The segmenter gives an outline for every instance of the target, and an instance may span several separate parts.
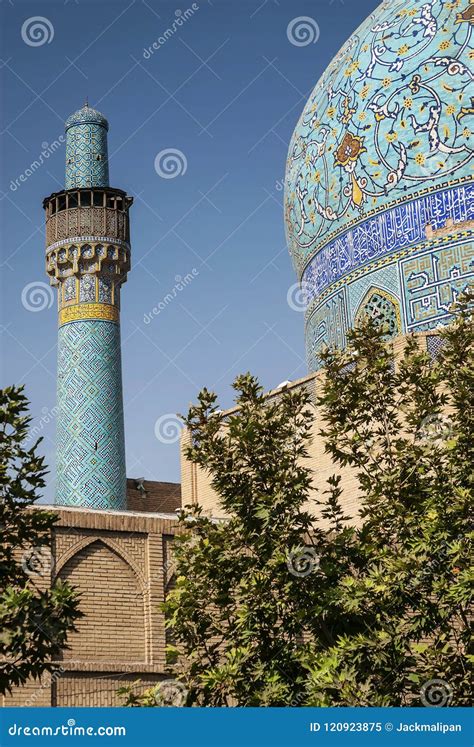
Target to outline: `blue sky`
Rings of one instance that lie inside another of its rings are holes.
[[[2,385],[24,382],[34,418],[44,438],[41,448],[52,470],[44,497],[51,502],[54,492],[54,421],[57,329],[55,303],[50,304],[44,267],[43,197],[64,187],[63,123],[67,116],[83,104],[85,97],[109,119],[110,183],[136,197],[131,213],[132,269],[122,293],[122,346],[127,462],[127,475],[162,480],[179,480],[179,450],[167,417],[185,411],[203,385],[218,392],[222,409],[232,404],[231,384],[236,375],[248,370],[257,375],[266,389],[306,375],[302,315],[287,304],[287,292],[296,281],[286,248],[282,211],[282,184],[288,143],[301,110],[319,76],[347,37],[378,4],[377,0],[213,0],[173,2],[150,0],[79,0],[27,2],[4,0],[1,6],[2,189]],[[180,150],[180,175],[165,179],[154,166],[159,153],[167,149]],[[293,20],[306,16],[315,41],[300,46],[290,42],[286,31]],[[187,17],[157,49],[153,47],[178,17]],[[31,174],[29,167],[43,152],[49,153]],[[190,274],[193,278],[182,290],[178,280]],[[172,302],[162,303],[168,293],[174,295]]]

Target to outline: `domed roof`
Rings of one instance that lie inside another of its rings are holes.
[[[102,125],[107,131],[109,126],[106,118],[98,111],[92,108],[86,103],[84,106],[69,116],[65,123],[65,130],[69,129],[73,125],[90,123]]]
[[[327,244],[327,266],[346,261],[338,255],[337,240],[348,229],[392,208],[393,220],[397,219],[397,206],[419,196],[472,178],[470,161],[474,154],[469,123],[474,113],[472,94],[472,75],[469,71],[469,40],[473,27],[473,5],[467,0],[388,0],[380,5],[362,24],[342,47],[315,87],[296,126],[289,148],[285,184],[285,212],[288,244],[299,279],[312,256]],[[358,257],[360,265],[368,260]]]

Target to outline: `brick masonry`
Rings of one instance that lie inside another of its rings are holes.
[[[350,516],[357,522],[359,505],[358,496],[358,485],[355,471],[349,467],[342,469],[335,466],[324,448],[324,441],[319,433],[321,426],[321,417],[318,409],[315,405],[311,444],[309,448],[309,458],[306,463],[313,472],[313,490],[306,508],[319,518],[323,527],[325,523],[320,516],[320,509],[315,500],[325,490],[328,477],[335,473],[341,474],[342,500],[345,513]],[[183,451],[188,443],[188,433],[183,430],[181,446],[181,489],[183,506],[187,504],[200,504],[208,514],[221,519],[225,515],[210,484],[210,476],[186,459]],[[288,388],[306,387],[313,403],[323,374],[321,370],[288,384]],[[414,334],[421,348],[428,349],[434,358],[437,354],[430,349],[433,339],[440,341],[433,331]],[[401,335],[392,340],[395,356],[400,356],[404,348],[405,336]],[[268,392],[267,397],[276,397],[282,394],[280,388]],[[233,410],[223,412],[224,416]]]
[[[62,706],[116,706],[122,704],[115,691],[125,683],[140,679],[146,688],[166,677],[164,617],[159,608],[172,579],[170,548],[177,526],[175,509],[180,505],[179,484],[144,482],[145,492],[137,490],[136,480],[128,480],[128,511],[124,512],[62,507],[53,507],[59,518],[53,537],[54,567],[50,578],[40,578],[40,583],[47,584],[59,577],[68,581],[81,592],[81,608],[85,615],[77,624],[78,631],[70,635],[67,648],[58,661],[58,672],[51,676],[46,674],[40,682],[32,681],[3,699],[3,705]]]

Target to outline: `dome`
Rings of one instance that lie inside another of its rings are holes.
[[[107,131],[109,126],[106,118],[99,112],[91,107],[86,103],[84,106],[69,116],[65,123],[66,132],[72,125],[85,124],[97,124],[103,126]]]
[[[472,59],[473,12],[468,0],[390,0],[379,5],[343,46],[315,86],[299,120],[290,143],[285,180],[285,213],[288,247],[306,298],[306,338],[309,369],[317,368],[317,351],[329,343],[344,347],[346,330],[353,325],[362,309],[387,322],[393,334],[439,326],[449,319],[448,307],[466,284],[466,277],[472,270],[472,221],[474,217],[472,177],[474,102],[469,64]]]

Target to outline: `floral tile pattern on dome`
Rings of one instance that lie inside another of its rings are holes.
[[[451,305],[472,276],[472,238],[474,234],[474,147],[472,139],[473,99],[472,3],[455,0],[386,0],[363,22],[337,54],[316,85],[298,121],[289,146],[285,182],[285,215],[288,246],[307,304],[305,316],[309,370],[316,366],[318,349],[329,342],[344,348],[347,329],[355,325],[362,299],[371,287],[381,296],[371,310],[378,317],[390,312],[389,327],[401,332],[432,328],[449,321]]]
[[[332,61],[313,91],[296,128],[289,148],[285,193],[288,242],[296,266],[325,244],[330,233],[344,231],[348,222],[370,210],[383,211],[390,202],[414,198],[428,185],[442,189],[451,182],[469,177],[474,157],[469,124],[473,80],[469,52],[473,23],[458,23],[452,4],[439,0],[391,0],[381,4],[355,32]]]

